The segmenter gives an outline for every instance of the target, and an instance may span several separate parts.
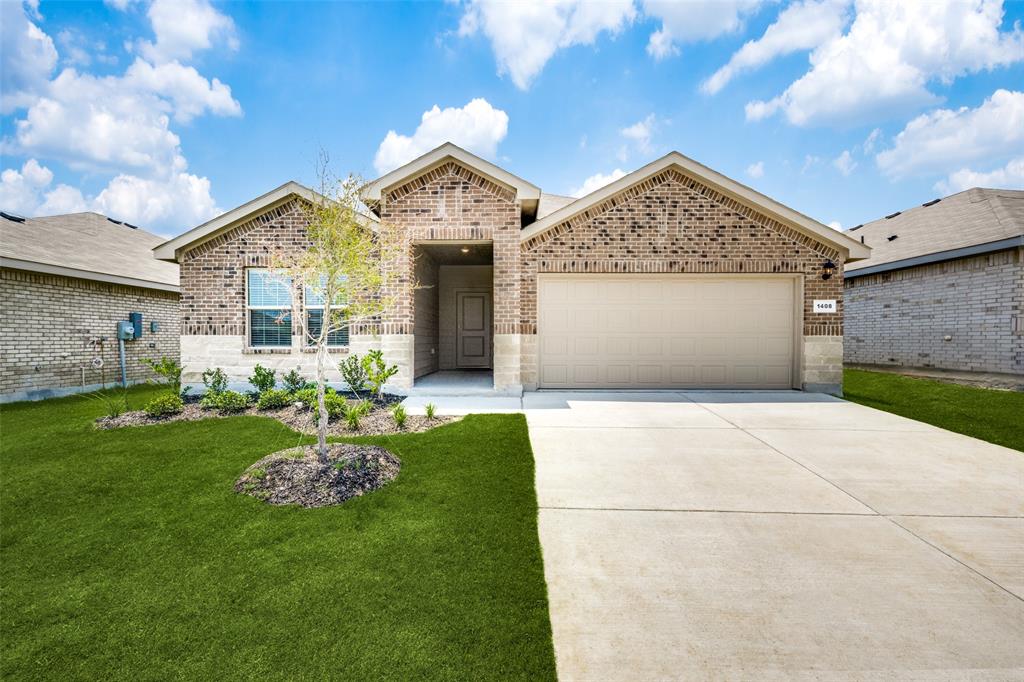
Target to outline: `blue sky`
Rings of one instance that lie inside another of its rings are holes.
[[[17,3],[4,0],[0,205],[30,215],[93,209],[172,236],[291,179],[312,183],[318,149],[328,151],[335,171],[371,178],[449,138],[554,193],[580,193],[674,149],[826,223],[848,227],[974,184],[1024,188],[1024,3],[973,1],[904,3],[832,0],[661,3],[651,0],[528,2],[363,3],[281,2],[210,4],[204,0]]]

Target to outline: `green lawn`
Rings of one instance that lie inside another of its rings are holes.
[[[522,415],[480,415],[421,434],[367,438],[396,452],[404,462],[399,477],[386,488],[338,507],[319,509],[272,507],[233,492],[231,485],[244,468],[266,454],[297,444],[302,437],[270,418],[238,417],[101,432],[91,427],[102,406],[81,397],[2,407],[0,414],[0,578],[1,677],[8,679],[513,679],[554,679],[554,661],[538,533],[532,456]],[[130,394],[133,406],[141,405],[153,389],[140,387]]]
[[[886,373],[849,369],[844,372],[844,397],[854,402],[907,417],[1004,446],[1024,451],[1024,393],[977,388]]]

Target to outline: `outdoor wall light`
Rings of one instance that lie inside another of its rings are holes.
[[[822,273],[821,277],[823,280],[827,280],[831,278],[836,271],[837,267],[831,260],[827,260],[822,266]]]
[[[469,247],[465,246],[464,246],[459,250],[464,254],[468,254],[470,250]]]

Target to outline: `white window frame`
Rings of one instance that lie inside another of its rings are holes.
[[[326,308],[325,304],[309,304],[308,300],[310,292],[308,287],[303,287],[303,344],[306,348],[316,345],[309,333],[309,323],[308,312],[312,310],[318,310],[322,311]],[[328,348],[348,348],[351,342],[351,329],[349,328],[348,342],[344,344],[331,344],[328,339]],[[332,311],[339,310],[343,312],[347,310],[348,305],[335,304],[331,306]]]
[[[289,345],[255,345],[252,341],[252,320],[250,310],[270,310],[277,311],[286,310],[288,315],[294,316],[294,306],[292,302],[285,308],[279,306],[255,305],[250,305],[250,274],[255,272],[270,273],[270,268],[249,267],[245,269],[245,295],[246,347],[259,350],[266,349],[289,349],[293,348],[294,326],[294,319],[289,324]],[[289,286],[289,299],[295,295]]]

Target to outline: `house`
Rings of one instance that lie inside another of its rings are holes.
[[[974,188],[855,227],[848,233],[873,249],[870,257],[846,267],[846,302],[845,360],[849,363],[1024,375],[1024,191]]]
[[[96,389],[122,380],[117,326],[133,313],[139,313],[138,337],[125,341],[125,371],[128,382],[138,382],[154,376],[142,358],[179,357],[178,266],[153,259],[152,248],[164,241],[160,236],[96,213],[79,213],[27,219],[4,211],[0,216],[0,402],[42,398]]]
[[[842,389],[843,269],[847,262],[868,257],[868,247],[675,152],[579,199],[543,193],[539,187],[454,145],[447,143],[370,183],[362,196],[376,218],[406,229],[410,246],[399,267],[422,285],[392,309],[376,329],[353,329],[336,339],[339,354],[377,347],[400,368],[390,387],[397,392],[412,392],[426,377],[452,371],[483,373],[496,392],[515,394],[534,389],[796,388],[837,393]],[[268,283],[265,273],[271,249],[304,242],[302,202],[311,190],[289,183],[155,248],[155,256],[181,265],[182,297],[182,355],[187,380],[195,382],[204,368],[219,366],[241,383],[256,362],[284,369],[298,367],[312,376],[313,357],[285,319],[291,298]]]

